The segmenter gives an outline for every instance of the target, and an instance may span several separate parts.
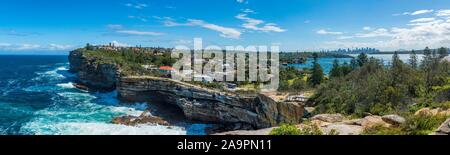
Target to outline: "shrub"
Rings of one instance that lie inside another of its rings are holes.
[[[288,125],[284,124],[286,125],[282,125],[278,128],[273,129],[270,133],[270,135],[301,135],[301,130],[299,129],[294,125]]]
[[[438,115],[434,116],[425,114],[421,114],[419,115],[413,115],[408,117],[406,122],[404,126],[403,127],[405,132],[409,135],[426,135],[432,132],[440,126],[447,118],[447,116],[442,115]]]
[[[308,121],[309,122],[305,122],[302,124],[302,128],[298,128],[294,125],[282,125],[278,128],[274,129],[270,132],[270,135],[340,135],[338,134],[340,133],[335,130],[331,130],[330,133],[326,134],[324,134],[321,130],[319,126]]]
[[[314,124],[310,122],[305,122],[303,125],[305,126],[301,129],[300,130],[301,135],[324,135],[324,134],[320,129],[320,127],[315,124]],[[333,135],[335,131],[336,132],[335,130],[333,133]]]
[[[414,115],[410,114],[411,115],[406,117],[406,123],[398,127],[390,128],[378,125],[370,128],[365,129],[362,134],[365,135],[427,135],[431,133],[441,125],[448,117],[449,116],[438,115],[434,116],[425,114],[418,115]]]
[[[370,128],[364,129],[363,133],[361,134],[366,135],[403,135],[405,134],[402,128],[391,128],[385,127],[381,125],[376,125]]]

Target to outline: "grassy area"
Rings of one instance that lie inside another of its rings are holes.
[[[398,127],[394,127],[390,128],[381,126],[375,126],[371,128],[365,129],[363,133],[365,135],[428,135],[434,132],[441,124],[447,120],[450,116],[438,115],[435,116],[422,114],[420,115],[411,115],[406,117],[407,120],[406,123]]]
[[[308,121],[303,123],[301,128],[296,127],[298,126],[292,125],[287,125],[285,124],[280,126],[280,127],[273,129],[270,133],[270,135],[338,135],[339,133],[334,130],[333,129],[330,133],[326,134],[321,131],[320,127],[313,123]]]

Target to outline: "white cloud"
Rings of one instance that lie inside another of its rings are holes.
[[[164,35],[164,33],[154,32],[149,31],[145,31],[129,30],[118,30],[120,31],[115,31],[118,33],[130,35],[135,35],[150,36],[157,36]]]
[[[423,18],[419,18],[408,21],[404,27],[381,28],[374,30],[364,30],[363,33],[356,33],[352,35],[338,37],[339,40],[323,42],[323,47],[330,48],[362,47],[371,47],[378,48],[382,50],[414,49],[422,49],[428,46],[431,48],[445,47],[450,45],[450,10],[438,10],[434,15],[434,17]],[[422,14],[427,11],[415,11],[417,12],[407,14]],[[359,39],[362,38],[371,38],[370,40],[366,39]],[[341,39],[352,39],[350,40],[343,40]]]
[[[239,39],[242,33],[242,32],[236,29],[232,28],[209,23],[202,20],[194,19],[188,19],[186,23],[180,23],[173,21],[175,20],[169,17],[159,17],[155,16],[154,18],[161,20],[162,20],[163,25],[168,27],[185,26],[197,26],[215,31],[220,32],[220,36],[226,38]]]
[[[241,26],[247,29],[258,31],[267,32],[284,32],[288,30],[286,30],[281,28],[274,23],[270,23],[264,24],[265,22],[265,21],[252,18],[248,17],[247,14],[240,14],[236,16],[236,18],[244,21],[245,23]],[[261,27],[258,25],[260,25],[264,25]]]
[[[134,16],[131,15],[127,17],[131,19],[136,19],[142,21],[143,22],[147,22],[148,20],[148,18],[144,16]]]
[[[128,44],[119,42],[114,40],[115,41],[111,41],[111,45],[112,44],[117,47],[130,47],[130,45]]]
[[[369,31],[373,29],[372,28],[368,29],[368,27],[366,27],[362,29],[370,32],[360,33],[356,33],[355,35],[349,36],[342,36],[337,39],[344,39],[361,38],[366,38],[383,37],[392,37],[392,34],[387,29],[383,28],[376,29],[372,31]]]
[[[187,25],[199,26],[204,28],[220,32],[221,33],[220,36],[226,38],[239,39],[242,33],[240,31],[233,28],[230,28],[217,25],[208,23],[203,21],[204,20],[189,19]]]
[[[4,43],[0,43],[0,51],[32,51],[30,50],[39,51],[55,51],[70,50],[74,48],[74,46],[70,45],[52,44],[45,45],[33,44],[23,43],[25,44],[16,44]]]
[[[341,32],[334,32],[323,29],[316,31],[317,34],[324,35],[341,35],[345,33]]]
[[[255,11],[251,9],[247,9],[249,8],[241,10],[242,12],[247,13],[255,13]]]
[[[412,49],[420,49],[424,48],[428,46],[432,48],[437,48],[443,46],[448,46],[450,43],[450,21],[439,20],[435,20],[427,23],[413,23],[417,25],[410,25],[413,27],[400,28],[394,27],[390,29],[378,29],[374,31],[367,33],[359,33],[346,39],[354,38],[375,37],[388,37],[387,39],[385,38],[379,40],[363,41],[359,40],[355,41],[330,41],[324,42],[324,47],[335,48],[358,47],[371,47],[378,48],[384,50]]]
[[[362,28],[364,29],[362,30],[369,31],[373,28],[367,26]]]
[[[436,16],[442,17],[445,16],[450,16],[450,10],[439,10],[436,14]]]
[[[417,15],[426,14],[434,12],[434,10],[429,10],[423,9],[425,10],[419,10],[412,12],[405,12],[401,14],[393,14],[396,15],[410,15],[414,16]]]
[[[246,0],[235,0],[239,3],[248,3],[248,1]]]
[[[410,14],[413,15],[417,15],[431,13],[435,10],[419,10],[417,11],[416,11]]]
[[[50,50],[65,50],[74,48],[74,46],[70,45],[53,44],[49,44],[47,48]]]
[[[125,5],[125,6],[137,9],[143,9],[149,6],[147,4],[139,3],[128,3],[126,4]]]
[[[412,23],[417,23],[430,22],[435,20],[435,18],[418,18],[420,19],[416,19],[409,21]]]
[[[380,37],[389,37],[393,35],[389,32],[389,30],[382,28],[378,28],[380,29],[377,29],[368,33],[360,33],[356,34],[356,37],[363,38]]]

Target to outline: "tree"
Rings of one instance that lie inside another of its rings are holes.
[[[392,61],[392,68],[397,68],[401,67],[402,63],[403,63],[400,59],[397,51],[393,54]]]
[[[409,63],[412,68],[417,69],[418,65],[418,61],[417,56],[415,50],[412,50],[412,51],[410,55]]]
[[[312,64],[314,64],[312,74],[310,81],[310,83],[312,86],[316,86],[322,83],[324,79],[324,77],[323,70],[321,66],[318,62],[318,54],[316,53],[313,54],[314,59],[314,63]]]
[[[87,43],[85,48],[87,49],[85,50],[94,50],[92,45],[91,45],[88,43]]]
[[[350,63],[351,68],[354,69],[358,68],[359,65],[358,64],[356,59],[354,58],[353,57]]]
[[[365,65],[368,61],[368,57],[367,54],[363,53],[362,53],[358,56],[357,61],[359,66],[361,67]]]
[[[432,56],[432,51],[428,48],[430,47],[426,47],[424,50],[424,56],[421,66],[422,64],[422,69],[427,70],[427,68],[431,65],[433,57]]]
[[[449,55],[448,52],[448,50],[446,48],[442,47],[438,49],[439,58],[441,58],[441,59]]]
[[[339,77],[343,76],[343,73],[341,67],[339,66],[339,62],[336,58],[333,63],[333,67],[330,72],[330,77]]]

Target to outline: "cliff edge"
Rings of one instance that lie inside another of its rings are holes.
[[[93,89],[110,90],[116,89],[118,92],[118,96],[122,101],[133,102],[148,102],[168,104],[178,107],[188,119],[198,121],[232,126],[233,130],[242,129],[258,129],[271,127],[283,124],[296,124],[301,122],[303,116],[304,108],[302,104],[293,102],[284,102],[276,101],[264,94],[253,94],[243,95],[206,88],[166,78],[147,76],[121,76],[119,64],[111,63],[101,63],[98,58],[88,56],[81,50],[71,51],[69,58],[70,64],[70,70],[78,75],[79,83]]]

